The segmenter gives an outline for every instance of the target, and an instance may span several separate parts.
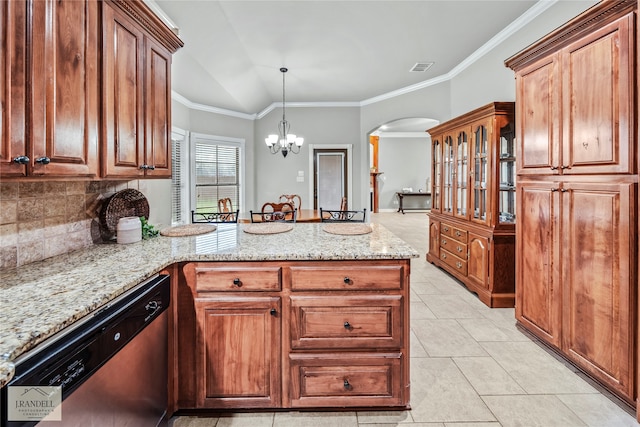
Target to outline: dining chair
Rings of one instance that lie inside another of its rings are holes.
[[[218,212],[233,212],[233,206],[232,202],[230,198],[222,198],[218,200]]]
[[[234,212],[196,212],[192,210],[191,213],[192,219],[192,223],[238,223],[239,211],[237,210]]]
[[[343,196],[341,200],[341,202],[340,209],[338,210],[344,211],[348,210],[348,206],[347,197],[345,196]]]
[[[260,212],[256,212],[250,211],[251,218],[251,222],[272,222],[276,221],[281,222],[296,222],[297,214],[297,210],[292,204],[287,202],[281,203],[267,202],[262,207]]]
[[[325,210],[320,207],[320,212],[321,222],[366,222],[366,208],[362,210]]]
[[[300,195],[294,194],[288,195],[284,194],[279,197],[279,202],[284,202],[291,203],[294,207],[298,209],[298,210],[302,208],[302,204]]]

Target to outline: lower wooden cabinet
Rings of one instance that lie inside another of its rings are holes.
[[[173,383],[169,409],[315,408],[358,407],[405,409],[409,407],[409,260],[365,260],[349,261],[192,262],[178,266],[173,315],[174,322]]]

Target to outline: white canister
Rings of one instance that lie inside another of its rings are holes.
[[[137,242],[142,239],[142,227],[141,222],[139,217],[124,217],[119,219],[117,226],[117,243],[122,244],[127,244]]]

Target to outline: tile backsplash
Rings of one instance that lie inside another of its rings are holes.
[[[85,248],[101,241],[98,218],[103,201],[117,191],[128,188],[138,189],[139,180],[132,181],[63,181],[35,182],[0,182],[0,268],[4,268],[20,266],[54,256]]]

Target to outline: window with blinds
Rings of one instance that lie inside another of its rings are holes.
[[[239,210],[240,188],[239,170],[240,166],[240,149],[236,144],[232,145],[210,140],[196,139],[195,144],[195,211],[199,213],[210,212],[218,212],[218,200],[225,198],[231,199],[233,210]]]
[[[172,204],[171,209],[173,225],[191,222],[185,216],[184,212],[187,207],[188,192],[186,190],[187,181],[183,164],[184,159],[183,154],[185,147],[185,133],[173,131],[172,134],[172,183],[171,187],[172,197]]]

